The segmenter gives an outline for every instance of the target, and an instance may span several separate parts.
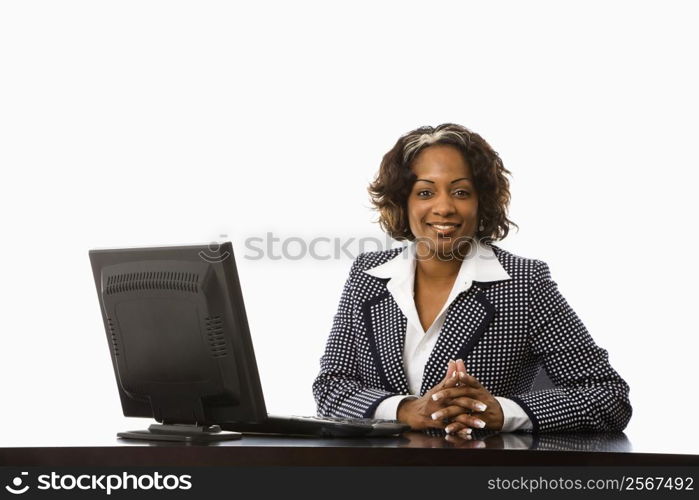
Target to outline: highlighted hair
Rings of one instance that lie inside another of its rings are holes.
[[[512,226],[518,226],[506,217],[510,200],[509,181],[507,177],[511,173],[504,166],[499,156],[481,136],[457,124],[446,123],[435,127],[421,127],[401,136],[391,150],[385,154],[375,179],[368,188],[372,203],[379,214],[378,222],[384,231],[397,240],[415,240],[409,227],[407,212],[407,201],[415,181],[415,176],[411,169],[412,162],[423,149],[436,144],[445,144],[453,146],[459,150],[470,167],[474,178],[474,184],[479,200],[479,218],[483,223],[484,229],[477,232],[476,237],[487,241],[504,240]]]

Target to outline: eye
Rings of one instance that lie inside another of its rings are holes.
[[[416,193],[417,195],[417,196],[421,198],[425,198],[431,195],[431,191],[429,190],[420,190]]]
[[[467,190],[463,189],[459,189],[454,192],[454,194],[458,197],[466,197],[470,196],[470,192]]]

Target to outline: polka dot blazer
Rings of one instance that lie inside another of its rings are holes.
[[[629,386],[609,364],[607,352],[596,345],[583,324],[558,290],[545,262],[520,257],[492,245],[495,255],[511,279],[484,283],[476,281],[451,304],[437,342],[426,364],[420,395],[442,380],[449,359],[463,359],[467,368],[493,395],[510,398],[521,406],[530,418],[534,432],[553,431],[622,431],[629,421],[632,411],[628,397]],[[381,401],[390,396],[409,393],[402,358],[407,321],[386,287],[387,279],[378,278],[363,272],[396,257],[405,247],[383,251],[361,253],[355,261],[345,285],[320,364],[320,372],[313,384],[313,391],[320,416],[361,417],[370,418]],[[533,381],[542,366],[556,387],[532,392]]]

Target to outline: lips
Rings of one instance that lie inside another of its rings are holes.
[[[450,222],[428,222],[427,225],[431,227],[438,235],[443,236],[448,236],[455,232],[456,230],[461,224]]]

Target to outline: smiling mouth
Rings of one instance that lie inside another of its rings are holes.
[[[426,224],[436,231],[438,235],[443,236],[448,236],[455,232],[457,228],[459,228],[461,224],[453,223],[428,223]]]

